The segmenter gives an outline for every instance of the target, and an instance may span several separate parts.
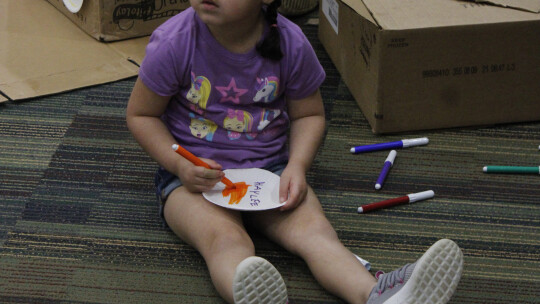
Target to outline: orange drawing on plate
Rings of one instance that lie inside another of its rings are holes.
[[[222,192],[223,197],[225,197],[231,195],[230,199],[228,204],[230,205],[234,204],[238,204],[241,200],[246,194],[249,186],[251,186],[252,185],[248,185],[244,182],[237,182],[239,183],[234,183],[235,188],[229,187],[225,188]]]

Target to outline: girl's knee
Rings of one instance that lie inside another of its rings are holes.
[[[239,227],[232,226],[230,227],[220,227],[211,232],[204,242],[203,248],[198,248],[204,256],[208,255],[219,254],[233,250],[236,251],[242,250],[243,251],[248,251],[254,253],[255,250],[254,245],[250,237],[244,229]]]

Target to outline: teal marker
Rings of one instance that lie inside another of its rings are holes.
[[[513,166],[512,166],[487,166],[483,167],[483,172],[488,173],[497,173],[518,174],[540,174],[540,166],[536,167]]]

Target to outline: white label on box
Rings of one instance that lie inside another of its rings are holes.
[[[334,30],[336,34],[338,34],[339,12],[339,8],[338,4],[336,0],[322,0],[322,10],[327,19]]]

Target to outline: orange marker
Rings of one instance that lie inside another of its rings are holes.
[[[201,166],[206,168],[211,169],[209,165],[179,145],[173,143],[172,148],[175,152],[179,154],[197,166]],[[221,180],[221,182],[225,184],[228,188],[235,188],[235,186],[229,179],[224,176]]]

